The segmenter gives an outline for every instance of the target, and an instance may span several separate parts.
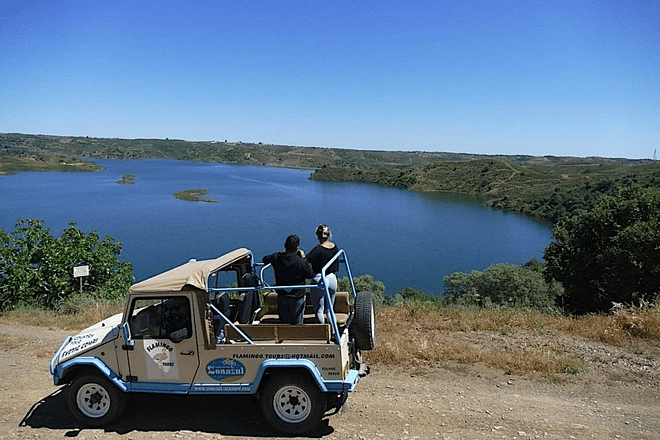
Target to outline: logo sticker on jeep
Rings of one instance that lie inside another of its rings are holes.
[[[206,367],[206,372],[208,376],[220,382],[235,382],[241,379],[245,374],[245,366],[240,362],[236,360],[228,358],[218,358],[208,363]]]
[[[144,339],[144,349],[147,365],[147,374],[150,379],[178,379],[179,375],[176,352],[170,344],[162,340]]]

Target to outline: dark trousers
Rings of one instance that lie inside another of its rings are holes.
[[[279,322],[286,324],[304,324],[305,295],[298,297],[280,294],[278,294],[277,299],[279,318]]]

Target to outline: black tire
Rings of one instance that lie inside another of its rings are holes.
[[[68,392],[67,398],[67,402],[71,411],[75,418],[86,426],[95,427],[103,426],[114,421],[122,414],[126,407],[127,399],[125,393],[120,390],[108,379],[97,373],[86,373],[74,379]]]
[[[299,435],[309,432],[318,426],[324,415],[326,408],[326,397],[321,391],[315,382],[310,379],[308,375],[295,372],[289,371],[285,372],[275,372],[268,380],[264,387],[261,397],[261,406],[264,417],[273,428],[288,434]]]
[[[375,312],[373,300],[373,293],[365,291],[357,294],[355,305],[355,316],[352,325],[352,331],[354,336],[357,349],[362,350],[370,350],[374,349],[376,342],[376,329]]]

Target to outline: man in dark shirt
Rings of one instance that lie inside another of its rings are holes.
[[[304,252],[299,247],[299,238],[295,235],[289,235],[284,244],[285,252],[277,252],[263,257],[262,261],[266,264],[272,264],[275,274],[275,279],[276,285],[285,286],[300,285],[304,284],[306,279],[310,279],[314,277],[314,273],[310,265],[305,258]],[[304,320],[305,296],[305,289],[276,289],[277,294],[278,310],[280,322],[288,324],[303,324]]]

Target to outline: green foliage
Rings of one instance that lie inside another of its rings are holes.
[[[534,259],[522,266],[506,264],[493,264],[483,271],[473,271],[469,273],[456,272],[444,278],[445,288],[445,302],[451,304],[491,308],[505,306],[535,309],[545,312],[555,312],[555,300],[562,292],[561,286],[555,282],[546,282],[540,268],[542,264]]]
[[[136,176],[132,174],[124,174],[120,180],[116,181],[117,184],[134,184],[135,182]]]
[[[405,301],[412,301],[414,302],[427,300],[430,296],[424,293],[423,291],[409,287],[407,287],[403,290],[395,295]]]
[[[201,189],[190,189],[181,191],[174,193],[174,197],[181,200],[188,201],[195,201],[212,203],[216,203],[219,201],[216,199],[210,199],[203,196],[209,193],[209,190]]]
[[[442,299],[432,295],[425,294],[423,291],[409,287],[406,287],[405,289],[399,292],[393,297],[386,297],[384,303],[388,306],[437,306],[442,304]]]
[[[547,278],[560,281],[564,286],[565,292],[562,298],[564,306],[572,312],[583,313],[609,310],[614,303],[637,304],[646,301],[654,301],[660,292],[660,197],[660,188],[646,188],[637,185],[619,190],[615,195],[601,196],[591,209],[579,213],[558,223],[553,230],[554,241],[545,249],[546,273]]]
[[[122,244],[109,237],[101,240],[95,231],[87,234],[77,229],[74,222],[64,230],[59,238],[54,238],[40,220],[28,220],[19,220],[15,232],[9,233],[0,230],[0,310],[8,310],[21,305],[33,306],[51,309],[56,309],[75,295],[80,295],[80,287],[79,280],[73,278],[73,267],[81,265],[90,265],[90,275],[84,278],[83,292],[88,295],[110,300],[115,299],[125,294],[133,281],[131,263],[120,263],[117,257],[121,252]]]
[[[569,356],[568,358],[562,359],[561,366],[562,371],[566,373],[576,375],[574,374],[586,373],[589,369],[589,362],[579,357],[573,356]]]
[[[374,280],[373,276],[367,274],[363,274],[353,279],[354,285],[357,292],[364,291],[371,291],[374,295],[374,304],[378,307],[383,305],[384,299],[385,285],[380,281]],[[338,279],[338,291],[350,291],[350,282],[347,276]]]

